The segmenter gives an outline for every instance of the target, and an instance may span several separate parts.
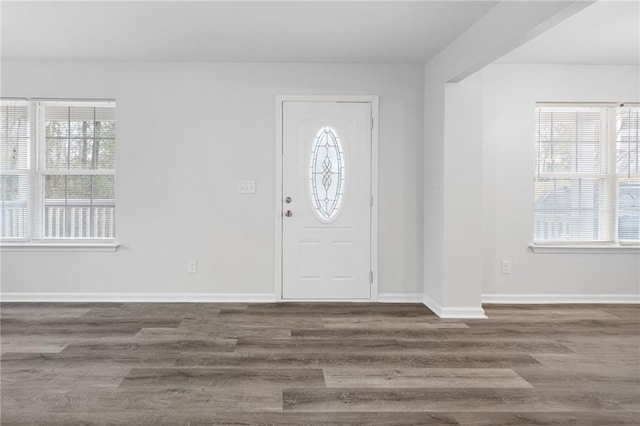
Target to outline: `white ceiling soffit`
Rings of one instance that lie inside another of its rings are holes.
[[[636,0],[630,1],[601,1],[589,6],[537,37],[506,55],[497,62],[502,63],[540,63],[612,65],[640,64],[640,2]]]
[[[494,6],[496,2],[474,1],[364,2],[359,1],[323,2],[271,2],[267,1],[197,2],[10,2],[2,1],[2,59],[15,59],[150,61],[278,62],[358,62],[425,63]]]

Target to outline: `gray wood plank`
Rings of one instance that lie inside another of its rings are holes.
[[[25,341],[15,341],[11,342],[3,343],[0,349],[2,354],[13,352],[20,353],[27,353],[31,352],[36,353],[59,353],[68,346],[67,344],[51,343],[41,343]]]
[[[334,352],[326,348],[321,352],[298,352],[290,350],[258,352],[254,353],[246,351],[227,354],[193,355],[186,354],[177,358],[176,366],[202,366],[235,367],[240,366],[258,368],[278,368],[312,366],[360,366],[364,365],[372,367],[396,366],[419,367],[448,367],[457,368],[461,367],[480,368],[513,368],[519,366],[540,364],[532,356],[523,354],[488,354],[460,355],[453,353],[420,354],[422,353],[406,354],[398,351],[390,352],[383,352],[378,354]]]
[[[120,384],[120,389],[133,390],[158,389],[168,386],[173,386],[203,389],[216,388],[234,389],[238,388],[257,389],[272,388],[281,389],[288,386],[325,387],[324,375],[321,369],[269,369],[227,368],[133,368]]]
[[[330,412],[343,411],[355,412],[380,411],[439,411],[443,412],[458,411],[498,412],[503,411],[534,411],[555,412],[601,410],[640,411],[640,402],[636,396],[623,392],[561,392],[555,393],[547,391],[543,394],[530,389],[500,389],[486,388],[448,389],[444,388],[428,389],[384,389],[352,388],[350,389],[285,389],[283,393],[284,410],[301,411],[326,411]]]
[[[440,320],[421,304],[321,303],[243,304],[147,304],[1,303],[0,308],[0,396],[2,424],[318,424],[405,425],[432,424],[503,425],[537,424],[582,425],[637,424],[640,413],[640,305],[488,305],[486,320]]]
[[[640,416],[640,412],[611,412],[584,411],[582,412],[555,412],[551,413],[539,412],[495,413],[478,412],[464,413],[459,413],[453,414],[454,419],[461,425],[466,426],[486,426],[553,425],[563,426],[567,425],[580,426],[611,426],[618,425],[637,426]]]
[[[364,367],[356,368],[343,368],[327,367],[323,369],[327,388],[468,388],[530,388],[533,386],[511,369],[473,368],[368,368]]]
[[[73,424],[94,424],[120,426],[125,425],[227,425],[264,426],[278,425],[337,426],[353,425],[360,426],[391,426],[456,425],[460,424],[452,417],[442,413],[397,413],[381,412],[359,413],[335,413],[261,412],[253,413],[249,412],[229,411],[218,413],[203,413],[199,411],[155,409],[156,410],[75,412],[67,413],[48,413],[46,421],[42,421],[43,414],[31,412],[17,418],[11,415],[2,415],[2,425],[28,425],[66,426]]]

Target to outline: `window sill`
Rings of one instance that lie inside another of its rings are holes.
[[[636,245],[619,245],[615,244],[583,245],[555,244],[530,244],[529,247],[533,253],[568,253],[591,254],[602,254],[623,253],[640,254],[640,246]]]
[[[0,245],[0,251],[7,252],[43,252],[48,251],[71,252],[115,252],[121,245],[114,242],[2,242]]]

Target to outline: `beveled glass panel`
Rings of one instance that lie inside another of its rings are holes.
[[[333,128],[326,126],[321,128],[314,139],[310,155],[309,170],[309,188],[313,210],[318,219],[324,222],[330,222],[334,220],[339,211],[344,193],[345,175],[345,162],[344,153],[338,136]]]

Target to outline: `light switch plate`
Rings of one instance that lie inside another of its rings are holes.
[[[237,182],[237,193],[240,194],[255,194],[256,192],[256,181],[254,180],[242,180]]]

